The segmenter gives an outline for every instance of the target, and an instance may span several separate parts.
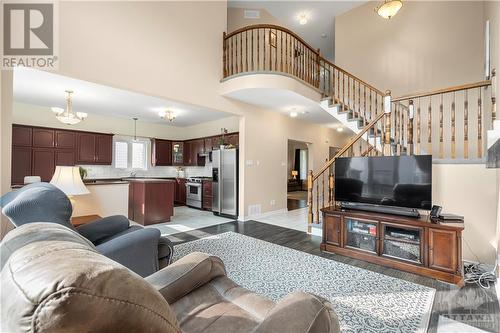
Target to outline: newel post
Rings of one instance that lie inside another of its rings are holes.
[[[321,58],[320,54],[320,50],[318,47],[317,52],[317,56],[316,54],[317,60],[317,65],[316,80],[315,84],[316,88],[320,88],[321,81],[320,76],[320,64]]]
[[[223,32],[223,78],[226,78],[227,76],[227,68],[226,51],[226,32]]]
[[[384,142],[383,154],[386,156],[391,156],[391,121],[391,106],[392,102],[391,97],[391,91],[387,90],[385,95],[384,98],[384,114],[385,123],[384,128],[385,130],[383,144]]]
[[[309,170],[307,178],[308,201],[308,224],[312,224],[313,222],[313,171]]]
[[[408,121],[408,139],[407,154],[409,155],[413,155],[414,151],[413,150],[414,144],[413,146],[414,118],[414,105],[413,100],[409,100]]]
[[[496,119],[496,94],[497,86],[496,69],[494,68],[492,69],[491,82],[491,88],[492,90],[491,94],[492,104],[492,126],[493,124],[493,123]]]
[[[334,186],[334,177],[332,173],[330,173],[329,176],[329,206],[334,206],[334,192],[333,194]]]

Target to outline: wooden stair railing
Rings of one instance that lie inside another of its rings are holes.
[[[315,173],[311,169],[308,174],[308,224],[320,223],[320,208],[335,205],[333,167],[337,159],[341,157],[366,156],[392,156],[422,154],[430,154],[440,159],[483,159],[485,143],[483,139],[486,129],[492,128],[493,121],[496,120],[496,70],[492,69],[491,80],[436,90],[431,92],[408,95],[392,99],[389,92],[385,94],[383,101],[384,112],[377,115],[332,158]],[[328,178],[328,186],[325,190],[325,178]],[[320,181],[322,186],[320,191]]]
[[[330,105],[339,107],[341,112],[349,112],[350,119],[357,119],[364,128],[315,174],[311,169],[308,174],[308,220],[310,224],[320,222],[319,208],[334,204],[334,188],[333,165],[338,158],[348,156],[386,156],[408,154],[431,154],[440,159],[482,159],[484,155],[485,140],[483,139],[486,129],[491,128],[496,116],[496,72],[493,68],[490,80],[394,98],[390,97],[390,92],[385,93],[322,57],[319,49],[315,49],[293,32],[280,26],[263,24],[244,27],[223,36],[223,79],[237,75],[259,73],[281,73],[295,77],[319,90],[324,97],[329,99]]]

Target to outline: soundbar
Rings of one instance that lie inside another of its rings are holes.
[[[341,202],[341,208],[343,209],[356,210],[376,212],[381,213],[398,215],[417,218],[421,216],[420,215],[417,209],[396,207],[390,206],[386,206],[370,204],[359,203],[345,202]]]

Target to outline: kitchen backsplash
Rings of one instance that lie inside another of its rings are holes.
[[[146,170],[130,169],[118,169],[112,166],[90,165],[80,165],[87,170],[87,174],[86,178],[92,179],[111,178],[120,178],[134,175],[138,177],[178,177],[182,178],[195,177],[212,177],[212,163],[208,163],[203,167],[185,167],[163,166],[151,167]],[[185,170],[183,172],[179,170]]]

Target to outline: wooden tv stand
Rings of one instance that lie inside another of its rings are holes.
[[[462,256],[461,245],[461,234],[464,229],[463,223],[435,223],[427,221],[427,217],[413,218],[389,214],[367,212],[352,210],[344,210],[338,207],[323,208],[323,240],[321,246],[322,250],[409,272],[463,286]]]

